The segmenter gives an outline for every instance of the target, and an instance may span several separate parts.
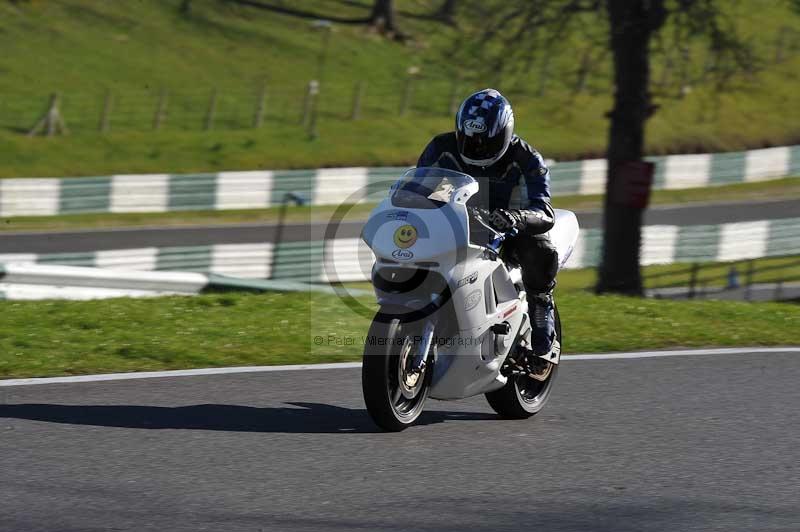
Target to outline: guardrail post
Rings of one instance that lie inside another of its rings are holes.
[[[750,260],[747,267],[746,276],[745,301],[751,301],[751,286],[753,282],[753,278],[755,265],[753,260]]]
[[[274,272],[278,264],[279,252],[279,248],[282,242],[284,230],[285,220],[289,203],[294,202],[297,206],[301,206],[305,204],[306,200],[297,194],[292,192],[286,192],[282,199],[273,245],[272,260],[272,267],[270,271]]]
[[[732,265],[728,272],[726,289],[735,289],[740,287],[738,272],[735,266],[736,265]]]
[[[779,280],[776,284],[775,289],[773,296],[773,300],[775,301],[779,301],[782,295],[782,290],[783,280]]]
[[[687,299],[694,299],[697,282],[697,279],[700,267],[698,263],[693,263],[691,268],[690,277],[689,291],[687,295]]]

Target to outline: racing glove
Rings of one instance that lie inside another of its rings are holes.
[[[489,213],[486,219],[489,224],[496,230],[503,233],[507,232],[518,231],[524,227],[525,223],[520,211],[497,208]]]
[[[554,226],[555,220],[555,216],[553,211],[549,204],[545,205],[546,210],[541,210],[536,208],[526,209],[518,212],[523,221],[523,225],[519,230],[530,235],[539,235],[547,232]]]
[[[542,202],[541,207],[518,210],[511,210],[499,208],[489,211],[485,209],[475,209],[481,218],[494,229],[499,232],[517,232],[535,235],[546,233],[554,226],[555,216],[552,208],[548,202]]]

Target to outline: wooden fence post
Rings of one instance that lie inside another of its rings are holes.
[[[113,96],[110,90],[107,89],[105,93],[104,105],[102,111],[99,129],[101,133],[105,133],[109,131],[110,127],[110,118],[113,107]]]
[[[461,82],[460,75],[454,78],[451,89],[449,107],[449,115],[455,115],[458,111],[460,102],[459,99],[460,84]]]
[[[351,120],[355,121],[359,119],[361,115],[361,111],[362,101],[364,97],[366,87],[364,81],[358,81],[355,87],[354,94],[352,109],[351,114]]]
[[[312,80],[309,84],[309,88],[308,92],[309,98],[309,110],[310,116],[308,120],[308,134],[311,139],[316,139],[318,136],[317,122],[318,122],[320,83],[316,80]]]
[[[663,91],[669,86],[670,80],[672,77],[672,72],[674,65],[671,54],[665,54],[660,77],[658,85]]]
[[[307,86],[304,100],[303,111],[300,123],[305,127],[310,123],[314,106],[314,101],[319,91],[319,82],[316,80],[311,80]]]
[[[546,52],[543,59],[539,76],[539,81],[538,86],[536,90],[536,96],[541,97],[545,96],[547,89],[547,85],[550,80],[551,58],[551,54]]]
[[[216,113],[217,105],[218,93],[218,89],[214,88],[211,94],[207,111],[206,116],[204,129],[207,131],[213,128]]]
[[[44,131],[48,137],[58,133],[64,134],[68,134],[68,130],[61,114],[60,109],[60,93],[53,93],[50,97],[48,108],[45,113],[29,132],[27,136],[31,137],[35,135],[40,131]]]
[[[679,53],[677,64],[678,66],[678,74],[680,89],[679,87],[678,99],[682,99],[688,95],[691,91],[691,73],[689,69],[691,64],[691,53],[689,48],[684,44],[679,44],[677,49]]]
[[[168,98],[169,94],[166,88],[162,88],[159,94],[159,98],[156,111],[153,122],[153,129],[158,130],[160,129],[166,117],[168,102]]]
[[[413,93],[413,85],[415,76],[419,73],[419,67],[410,67],[407,72],[407,76],[399,112],[400,116],[405,116],[409,110]]]
[[[778,35],[776,36],[774,62],[779,63],[783,62],[785,56],[784,54],[786,46],[789,29],[787,26],[782,26],[778,31]]]
[[[253,128],[261,128],[265,117],[266,109],[267,88],[266,84],[263,84],[260,92],[257,104],[256,112],[254,117]]]
[[[587,48],[583,54],[578,68],[576,80],[573,89],[573,94],[577,94],[583,92],[586,88],[588,77],[590,73],[592,65],[591,48]]]

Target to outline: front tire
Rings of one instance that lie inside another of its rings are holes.
[[[404,322],[402,318],[394,317],[391,313],[379,312],[373,320],[364,350],[362,373],[362,388],[367,411],[375,423],[384,430],[394,432],[401,431],[413,424],[422,412],[430,387],[430,378],[433,370],[430,356],[421,374],[415,375],[409,372],[410,363],[416,352],[417,344],[414,340],[422,335],[422,324]]]
[[[506,384],[500,389],[485,394],[487,401],[496,413],[505,419],[526,419],[538,413],[546,404],[549,399],[558,371],[558,365],[553,365],[548,376],[545,381],[538,381],[526,375],[510,375]],[[563,350],[560,316],[556,307],[555,312],[555,326],[556,338],[561,344]]]

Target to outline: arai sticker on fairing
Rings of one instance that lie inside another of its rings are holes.
[[[481,290],[475,290],[467,295],[465,299],[465,310],[469,311],[475,308],[480,302],[482,298],[482,294]]]
[[[392,257],[396,259],[403,260],[408,260],[413,259],[414,255],[411,251],[403,249],[397,249],[392,252]]]

